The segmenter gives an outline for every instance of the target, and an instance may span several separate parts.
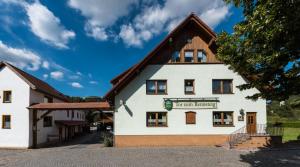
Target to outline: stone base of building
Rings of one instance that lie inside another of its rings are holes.
[[[222,145],[228,141],[228,135],[116,135],[114,138],[114,143],[116,147],[150,147],[155,146],[159,147],[168,146],[211,146]]]
[[[277,147],[278,147],[282,145],[282,137],[280,136],[251,136],[251,139],[248,140],[242,143],[236,145],[235,148],[238,149],[243,149],[260,148]]]

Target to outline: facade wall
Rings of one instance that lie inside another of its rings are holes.
[[[67,111],[65,110],[56,110],[58,111],[53,111],[49,114],[46,116],[52,116],[52,126],[50,127],[44,127],[44,124],[43,119],[37,122],[37,135],[38,133],[37,143],[40,144],[47,142],[48,135],[59,135],[59,126],[54,122],[57,120],[65,120],[84,121],[84,117],[80,117],[80,114],[84,116],[85,111],[75,110],[73,111],[74,113],[74,117],[72,117],[72,111],[73,110],[69,110],[69,116],[67,115]],[[30,94],[30,102],[31,104],[36,103],[40,103],[44,102],[44,94],[31,89]],[[48,112],[45,110],[39,110],[38,113],[38,118],[39,118],[46,112]],[[64,102],[56,98],[53,98],[53,102],[55,103]],[[62,133],[62,138],[66,137],[65,136],[65,128],[63,128]],[[31,113],[30,121],[32,124],[32,115]],[[30,134],[32,134],[32,125],[31,128]],[[77,118],[77,113],[79,114],[78,116]],[[75,132],[77,132],[76,129]]]
[[[241,91],[235,87],[246,82],[244,79],[236,73],[228,69],[228,67],[222,64],[182,64],[180,65],[149,65],[115,97],[115,109],[114,124],[116,139],[117,136],[138,135],[227,135],[246,125],[246,118],[242,121],[238,121],[238,117],[242,108],[245,113],[250,112],[256,112],[257,124],[266,124],[266,100],[260,99],[255,102],[244,98],[259,91],[255,89]],[[219,100],[217,109],[174,109],[167,111],[163,105],[163,98],[201,98],[204,97],[218,97]],[[167,95],[146,95],[146,80],[151,79],[167,79]],[[233,111],[234,127],[214,127],[212,111]],[[167,127],[146,127],[146,112],[167,112],[168,116]],[[212,79],[233,79],[233,94],[212,94]],[[195,95],[184,95],[184,79],[195,79]],[[196,112],[196,124],[186,125],[185,114],[188,110]],[[121,99],[127,105],[120,105]]]
[[[30,144],[29,127],[30,129],[29,112],[27,108],[29,105],[29,92],[30,88],[28,84],[7,67],[3,67],[0,71],[0,112],[0,126],[1,124],[0,131],[0,147],[16,147],[25,148],[29,147]],[[3,129],[2,126],[3,122],[2,121],[2,115],[11,115],[11,129]],[[12,99],[11,103],[3,103],[3,91],[8,90],[12,91]]]

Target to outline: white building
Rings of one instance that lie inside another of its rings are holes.
[[[228,136],[239,129],[248,126],[247,133],[255,133],[259,124],[266,124],[266,101],[262,99],[255,101],[251,101],[244,97],[255,94],[259,91],[255,89],[241,91],[235,87],[247,82],[244,78],[231,70],[225,65],[216,59],[215,54],[216,52],[215,33],[195,15],[193,13],[169,34],[146,58],[111,81],[113,85],[111,91],[107,93],[106,97],[115,108],[114,121],[115,144],[117,147],[128,146],[156,146],[179,145],[210,145],[223,144],[228,140]]]
[[[51,103],[66,102],[68,101],[67,97],[46,83],[23,71],[5,62],[0,62],[0,116],[1,118],[0,122],[1,126],[0,131],[0,147],[21,148],[27,148],[32,146],[33,140],[33,128],[33,113],[28,108],[30,105],[38,103]],[[54,138],[58,138],[60,140],[66,140],[74,136],[76,132],[82,131],[82,125],[84,124],[85,116],[84,111],[76,111],[53,111],[49,112],[45,111],[38,111],[37,118],[40,119],[37,123],[37,144],[42,144]]]

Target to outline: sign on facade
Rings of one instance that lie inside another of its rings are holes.
[[[215,99],[209,98],[211,99],[202,98],[192,99],[194,98],[190,98],[186,99],[183,98],[179,99],[164,99],[164,107],[169,111],[173,109],[216,109],[217,107],[217,105],[218,99],[214,98]]]

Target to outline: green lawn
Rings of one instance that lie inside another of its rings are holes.
[[[282,124],[283,128],[284,126],[283,142],[289,142],[287,141],[297,140],[297,137],[300,136],[300,120],[297,120],[285,118],[276,117],[268,116],[268,124],[273,124],[277,122],[283,123]]]
[[[283,142],[285,142],[293,140],[297,140],[297,137],[300,136],[300,128],[289,128],[285,127],[284,129]]]

